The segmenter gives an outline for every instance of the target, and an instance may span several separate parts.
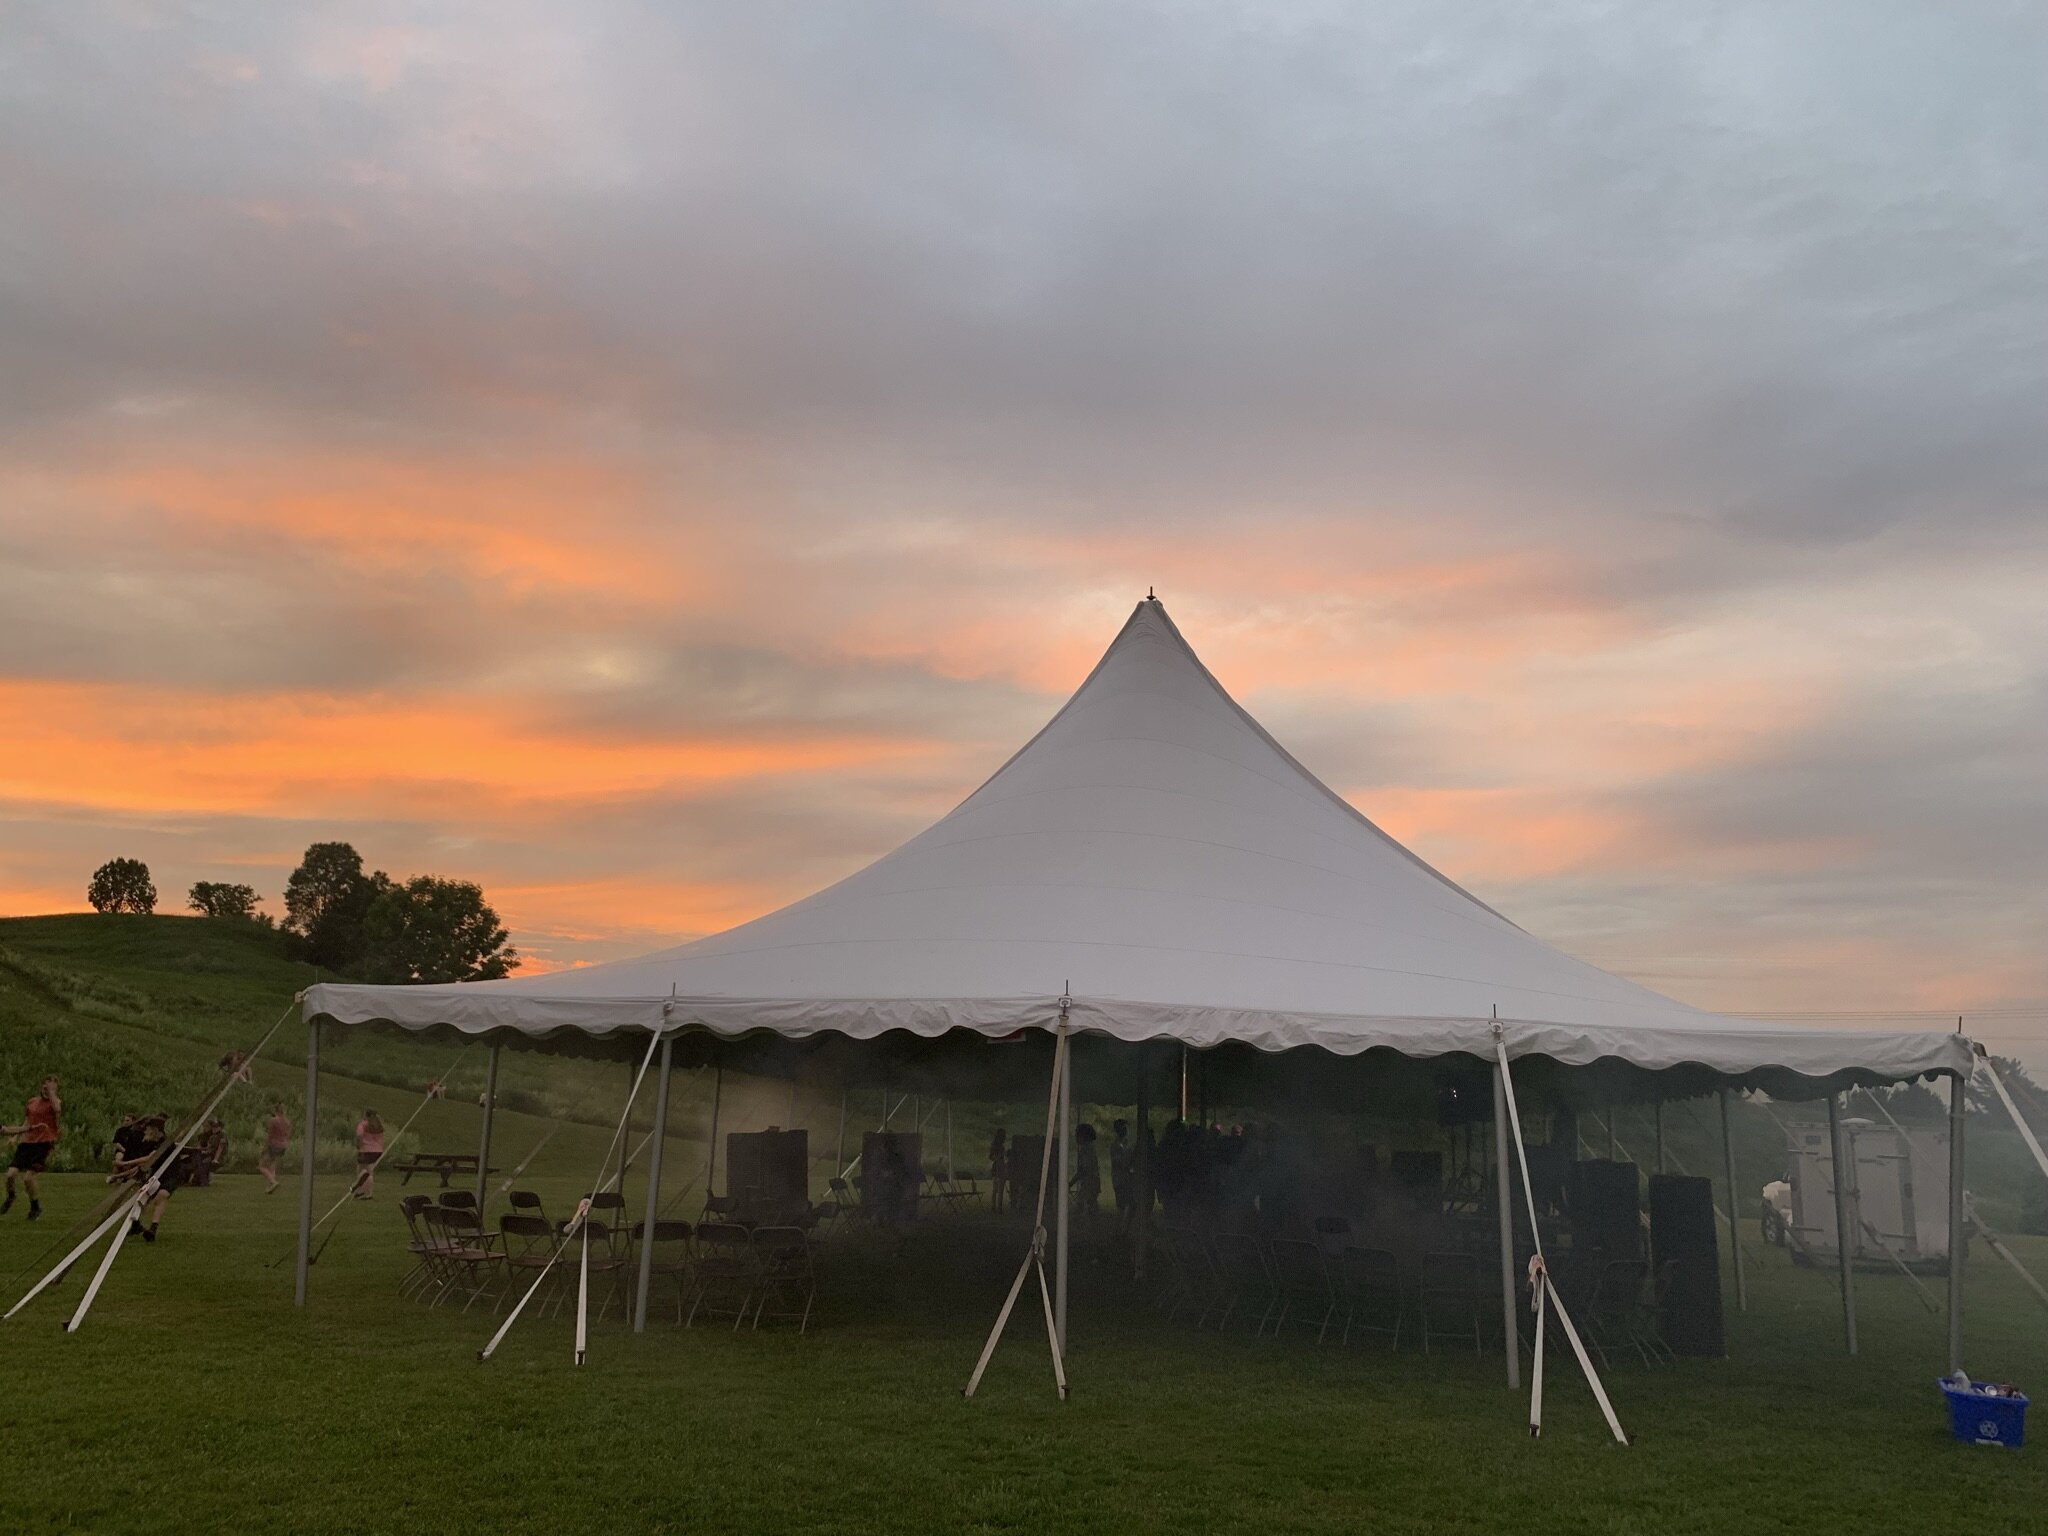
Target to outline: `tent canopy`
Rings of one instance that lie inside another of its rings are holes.
[[[1299,764],[1215,681],[1155,599],[1144,600],[1074,696],[1032,740],[949,815],[890,854],[823,891],[718,935],[632,960],[529,977],[451,986],[314,985],[305,996],[307,1017],[526,1034],[697,1026],[727,1037],[760,1030],[797,1038],[832,1032],[867,1040],[897,1029],[931,1037],[959,1028],[995,1037],[1060,1021],[1127,1041],[1170,1040],[1200,1048],[1235,1042],[1271,1052],[1309,1045],[1347,1056],[1386,1047],[1410,1056],[1493,1055],[1496,1024],[1511,1056],[1542,1056],[1570,1066],[1612,1058],[1653,1072],[1690,1064],[1737,1076],[1761,1071],[1896,1078],[1969,1069],[1968,1046],[1952,1034],[1798,1030],[1731,1021],[1694,1009],[1578,960],[1533,937],[1402,847]]]

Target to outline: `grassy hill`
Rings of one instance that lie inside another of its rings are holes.
[[[58,1171],[84,1171],[104,1166],[103,1148],[123,1112],[163,1110],[174,1116],[196,1110],[216,1083],[220,1056],[253,1045],[316,974],[286,957],[280,935],[251,923],[201,917],[74,914],[0,920],[0,1103],[11,1118],[42,1075],[55,1071],[63,1085],[65,1137],[51,1166]],[[412,1038],[389,1030],[329,1030],[323,1042],[318,1147],[323,1172],[352,1165],[351,1127],[373,1105],[394,1130],[420,1107],[427,1082],[445,1079],[446,1099],[427,1104],[395,1155],[413,1149],[474,1150],[487,1052],[482,1045]],[[595,1166],[616,1123],[633,1070],[622,1049],[616,1061],[569,1058],[532,1051],[507,1050],[501,1061],[496,1159],[510,1165],[555,1129],[544,1155],[549,1167]],[[293,1013],[255,1063],[253,1086],[233,1089],[223,1107],[237,1167],[252,1167],[270,1100],[282,1098],[297,1127],[303,1125],[305,1029]],[[671,1127],[701,1137],[703,1095],[679,1072]],[[766,1087],[727,1080],[728,1114]],[[644,1094],[637,1118],[644,1126],[652,1100]]]

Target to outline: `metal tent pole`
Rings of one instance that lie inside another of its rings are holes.
[[[715,1175],[717,1159],[717,1140],[722,1094],[722,1058],[714,1066],[714,1089],[710,1119],[708,1155],[706,1166],[706,1196],[707,1202],[712,1198],[715,1188]]]
[[[659,1213],[664,1144],[667,1138],[672,1059],[672,1037],[665,1034],[662,1039],[647,1184],[646,1205],[639,1246],[638,1280],[633,1317],[633,1331],[640,1334],[645,1330],[656,1230]]]
[[[1856,1313],[1852,1258],[1854,1247],[1852,1237],[1854,1231],[1850,1211],[1849,1172],[1845,1155],[1840,1113],[1840,1094],[1830,1094],[1826,1100],[1830,1135],[1832,1181],[1838,1238],[1838,1264],[1847,1352],[1852,1355],[1858,1352]]]
[[[944,1100],[944,1165],[948,1187],[952,1185],[955,1175],[953,1148],[953,1123],[952,1102],[950,1096]]]
[[[1730,1096],[1725,1086],[1719,1093],[1721,1122],[1728,1193],[1727,1221],[1738,1310],[1747,1311],[1746,1280],[1741,1251],[1739,1230],[1737,1173],[1731,1126]]]
[[[486,1218],[490,1155],[501,1048],[500,1043],[494,1040],[488,1050],[478,1162],[476,1195],[480,1221]]]
[[[320,1022],[317,1017],[308,1023],[302,1138],[302,1166],[294,1288],[294,1305],[302,1307],[306,1304],[310,1255],[317,1133],[318,1093],[318,1065]]]
[[[847,1116],[847,1093],[843,1086],[839,1116],[834,1166],[835,1170],[843,1170],[846,1165],[844,1142]]]
[[[1058,1162],[1056,1195],[1057,1199],[1055,1285],[1055,1325],[1061,1359],[1067,1355],[1068,1283],[1070,1256],[1071,1217],[1070,1183],[1072,1176],[1072,1145],[1075,1118],[1072,1079],[1072,1042],[1061,1058]]]
[[[1518,1304],[1512,1224],[1512,1176],[1509,1159],[1509,1137],[1505,1079],[1497,1063],[1493,1070],[1493,1120],[1497,1191],[1499,1256],[1504,1348],[1507,1364],[1507,1385],[1517,1391],[1522,1383],[1519,1353]]]
[[[1958,1072],[1952,1079],[1949,1112],[1950,1123],[1948,1240],[1949,1256],[1947,1297],[1948,1367],[1950,1375],[1963,1369],[1963,1319],[1964,1271],[1967,1248],[1964,1137],[1965,1130],[1967,1075]]]
[[[1190,1109],[1189,1086],[1189,1048],[1183,1045],[1180,1052],[1179,1093],[1179,1117],[1183,1123],[1187,1122]]]
[[[1130,1176],[1133,1199],[1133,1218],[1131,1226],[1134,1278],[1142,1281],[1146,1274],[1152,1194],[1149,1146],[1150,1132],[1149,1067],[1144,1046],[1140,1044],[1134,1109],[1135,1129],[1132,1147]]]
[[[1654,1104],[1655,1151],[1655,1167],[1658,1174],[1667,1173],[1667,1165],[1663,1101],[1660,1097]]]
[[[1611,1102],[1606,1109],[1606,1137],[1607,1141],[1606,1160],[1611,1162],[1616,1159],[1617,1144],[1615,1130],[1615,1107]]]

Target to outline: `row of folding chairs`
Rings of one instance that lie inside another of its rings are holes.
[[[559,1312],[586,1264],[598,1294],[600,1319],[617,1303],[623,1316],[637,1279],[640,1244],[649,1244],[650,1283],[673,1288],[678,1323],[688,1325],[699,1315],[734,1318],[734,1328],[766,1321],[793,1321],[805,1332],[816,1303],[815,1269],[808,1235],[802,1227],[656,1221],[650,1240],[644,1222],[627,1229],[592,1214],[570,1235],[543,1217],[514,1211],[500,1217],[497,1233],[487,1232],[473,1207],[412,1196],[401,1201],[415,1263],[400,1288],[435,1305],[460,1297],[464,1312],[481,1299],[499,1307],[516,1288],[545,1273],[549,1285],[534,1305],[541,1316]]]
[[[1161,1305],[1168,1317],[1190,1317],[1196,1327],[1248,1324],[1256,1335],[1278,1334],[1291,1325],[1314,1331],[1320,1344],[1334,1332],[1348,1345],[1353,1333],[1383,1333],[1397,1350],[1405,1330],[1419,1333],[1424,1353],[1440,1342],[1470,1343],[1475,1352],[1483,1352],[1488,1336],[1489,1271],[1478,1256],[1457,1252],[1424,1254],[1412,1282],[1393,1251],[1347,1243],[1294,1238],[1265,1238],[1254,1234],[1173,1227],[1161,1229],[1159,1249],[1166,1266]]]

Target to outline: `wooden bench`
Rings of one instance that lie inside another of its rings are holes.
[[[453,1175],[462,1174],[474,1177],[478,1170],[477,1154],[420,1152],[401,1163],[394,1164],[392,1170],[402,1175],[401,1185],[408,1184],[415,1173],[433,1173],[439,1175],[439,1187],[447,1189]],[[497,1167],[487,1170],[486,1175],[500,1171]]]

